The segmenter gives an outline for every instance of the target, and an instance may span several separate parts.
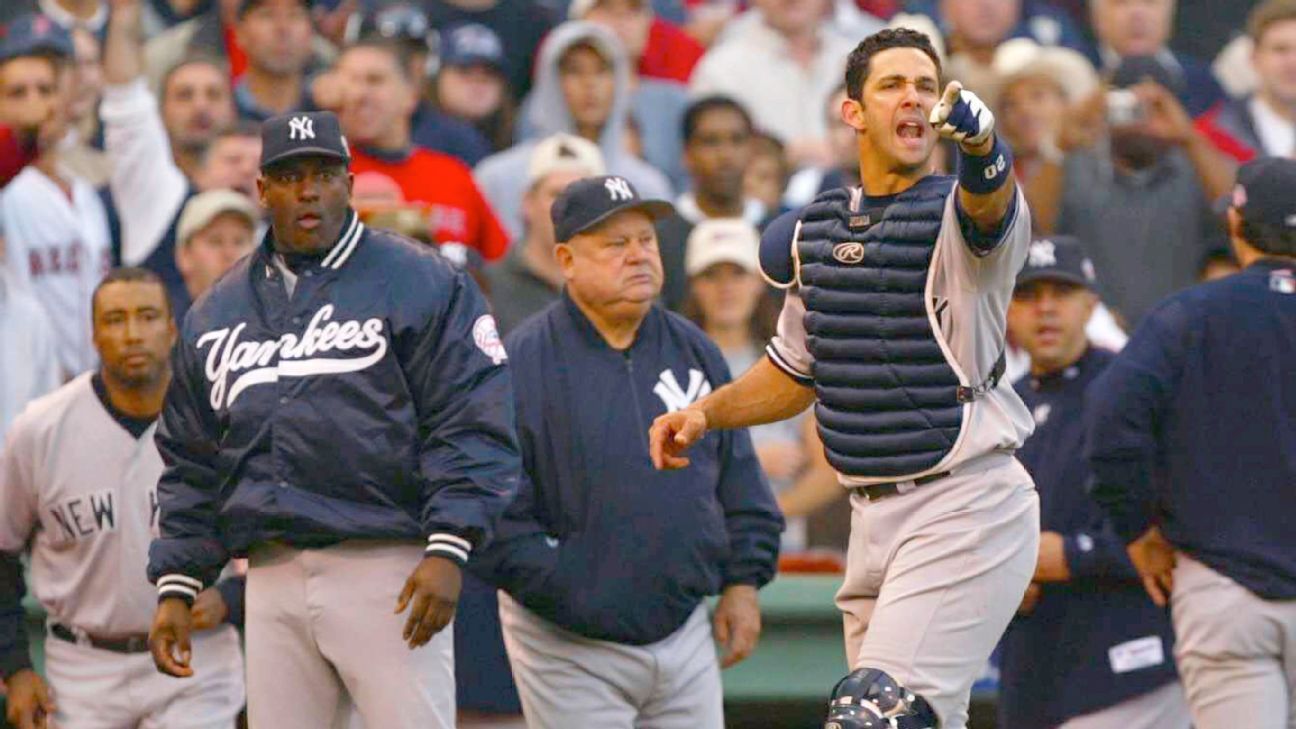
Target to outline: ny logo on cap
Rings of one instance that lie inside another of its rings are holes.
[[[289,136],[290,140],[297,140],[314,139],[315,135],[313,128],[313,119],[306,116],[293,117],[289,121]]]
[[[1055,244],[1051,241],[1047,240],[1042,240],[1031,244],[1029,250],[1029,258],[1028,262],[1031,267],[1056,266],[1057,265]]]
[[[633,200],[634,194],[629,185],[628,181],[619,177],[612,177],[605,180],[605,186],[612,201],[623,200]]]

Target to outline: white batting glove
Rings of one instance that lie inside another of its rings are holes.
[[[934,107],[930,116],[930,123],[936,127],[941,136],[955,141],[965,146],[975,147],[985,142],[993,133],[995,121],[994,116],[987,106],[972,92],[963,88],[960,82],[952,81],[947,86],[940,102]]]

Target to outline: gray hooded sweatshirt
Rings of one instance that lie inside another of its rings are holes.
[[[538,141],[559,132],[576,133],[575,124],[562,93],[559,76],[559,62],[569,48],[581,42],[590,43],[612,61],[615,80],[615,91],[611,112],[598,141],[608,173],[624,177],[632,183],[642,197],[669,200],[673,198],[671,186],[665,175],[654,167],[624,151],[624,133],[632,102],[629,84],[631,69],[617,39],[608,31],[592,23],[578,21],[565,23],[552,31],[543,44],[537,64],[535,84],[525,105],[526,109],[522,125],[528,132],[529,139],[481,161],[473,171],[478,185],[513,238],[517,240],[523,235],[522,198],[529,185],[528,168],[532,150]]]

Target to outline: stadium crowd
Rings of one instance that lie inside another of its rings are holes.
[[[560,297],[563,285],[549,208],[565,186],[583,177],[613,173],[631,182],[644,197],[672,201],[676,212],[655,224],[665,277],[661,303],[695,322],[719,347],[735,376],[763,356],[780,311],[780,293],[763,281],[757,255],[762,228],[826,190],[859,183],[854,131],[841,121],[846,57],[863,37],[890,25],[928,33],[943,56],[945,73],[986,100],[1015,156],[1015,173],[1033,213],[1032,261],[1065,274],[1022,282],[1011,312],[1008,371],[1043,426],[1050,377],[1074,378],[1075,361],[1051,361],[1039,318],[1073,314],[1093,349],[1117,352],[1165,296],[1238,271],[1225,216],[1240,165],[1264,157],[1296,157],[1296,0],[1182,3],[1171,0],[192,0],[5,0],[0,5],[0,433],[0,437],[28,403],[98,365],[89,313],[96,286],[116,266],[142,266],[161,277],[176,321],[235,261],[256,248],[268,226],[257,192],[261,121],[293,111],[334,110],[352,151],[353,207],[370,227],[391,229],[434,247],[471,274],[488,298],[503,335]],[[787,521],[782,546],[782,569],[833,566],[845,543],[846,495],[823,455],[811,413],[751,431],[757,455]],[[502,644],[494,590],[468,577],[455,626],[458,658],[460,726],[523,727]],[[1064,533],[1095,518],[1090,504],[1054,505],[1056,541],[1042,541],[1040,568],[1021,614],[1041,610],[1040,587],[1110,567],[1087,563],[1094,544]],[[1005,710],[1004,729],[1044,728],[1046,709],[1017,702]],[[1073,419],[1057,449],[1080,448],[1082,413],[1052,405],[1053,416]],[[1208,5],[1212,37],[1192,38],[1175,12],[1199,17]],[[1129,611],[1153,634],[1170,632],[1140,604]],[[1168,665],[1138,689],[1149,693],[1176,679]],[[1014,626],[1004,649],[1026,640]]]

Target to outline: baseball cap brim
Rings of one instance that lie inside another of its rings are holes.
[[[261,163],[261,169],[265,169],[287,160],[307,156],[323,157],[349,163],[350,159],[348,155],[341,154],[336,150],[320,147],[298,147],[283,152]]]
[[[1042,269],[1031,271],[1026,271],[1019,275],[1014,285],[1015,288],[1038,281],[1059,281],[1078,285],[1091,290],[1095,290],[1094,283],[1082,276],[1071,272],[1058,269]]]
[[[624,212],[636,210],[647,213],[655,221],[674,215],[676,211],[671,203],[661,200],[632,200],[616,206],[580,226],[572,231],[568,239],[576,235],[587,232],[599,226],[614,216]]]

